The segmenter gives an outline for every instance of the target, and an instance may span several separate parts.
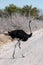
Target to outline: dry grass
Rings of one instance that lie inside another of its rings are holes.
[[[3,35],[5,34],[0,34],[0,46],[4,45],[5,44],[6,44],[11,41],[11,37],[9,36]]]

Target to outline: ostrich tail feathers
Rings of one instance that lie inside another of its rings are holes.
[[[8,32],[4,32],[4,35],[9,35]]]

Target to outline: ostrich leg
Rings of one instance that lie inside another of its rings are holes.
[[[20,44],[20,40],[18,40],[18,46],[21,50]]]
[[[21,49],[20,44],[20,40],[18,40],[18,41],[15,45],[12,57],[14,58],[12,59],[16,58],[14,56],[16,51],[15,50],[18,44],[20,49]]]
[[[15,46],[12,57],[13,57],[14,60],[15,56],[14,58],[15,53],[16,45]]]
[[[17,44],[21,51],[20,43],[20,40],[18,40],[18,41],[15,45],[15,46],[12,57],[13,57],[14,60],[15,56],[14,56],[16,51],[15,50],[17,46]],[[22,53],[22,57],[26,57],[23,55]]]
[[[21,51],[20,43],[20,40],[17,41],[19,42],[18,45]],[[22,57],[24,58],[25,57],[22,53]]]

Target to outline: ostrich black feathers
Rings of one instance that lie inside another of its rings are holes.
[[[9,37],[10,35],[12,39],[17,38],[19,38],[19,40],[25,41],[32,36],[32,33],[29,34],[29,35],[22,30],[14,30],[10,32],[8,32]]]

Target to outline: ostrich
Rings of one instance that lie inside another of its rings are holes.
[[[9,30],[7,34],[5,32],[5,35],[11,36],[12,40],[15,38],[19,39],[18,40],[18,41],[19,42],[15,44],[15,49],[17,45],[18,44],[20,49],[21,49],[20,45],[20,41],[27,41],[29,37],[30,38],[32,35],[32,33],[30,25],[31,21],[31,19],[29,22],[30,34],[25,33],[23,30],[14,30],[9,32]],[[14,48],[13,57],[14,59],[15,50]],[[22,56],[24,57],[23,54]]]

